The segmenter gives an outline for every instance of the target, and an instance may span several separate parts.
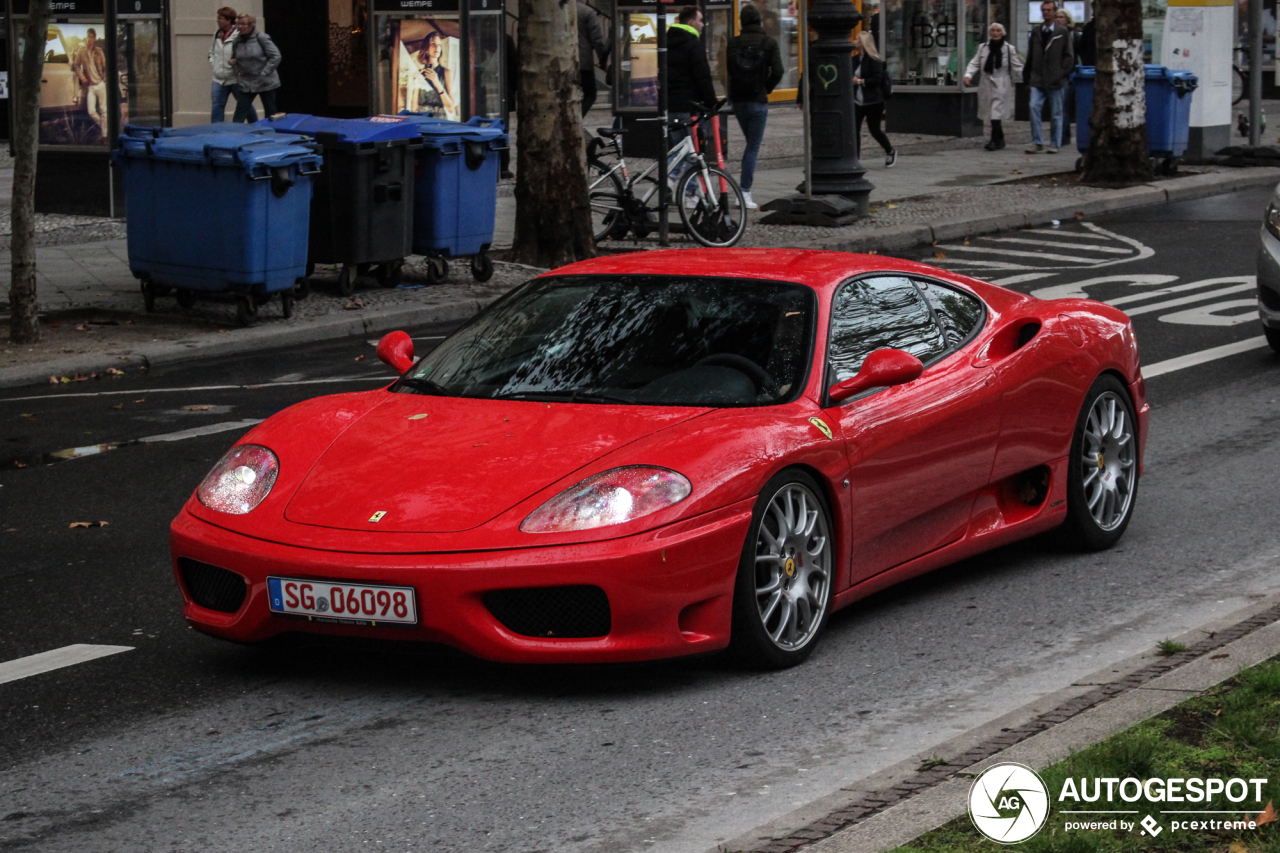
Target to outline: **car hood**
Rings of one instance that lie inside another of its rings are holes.
[[[637,406],[573,405],[388,394],[386,400],[359,418],[320,455],[289,501],[284,516],[294,523],[370,532],[457,532],[476,528],[610,451],[707,411]]]

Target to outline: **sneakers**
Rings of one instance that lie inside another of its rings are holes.
[[[1059,153],[1059,148],[1054,146],[1049,146],[1046,150],[1046,154],[1055,154]]]
[[[754,202],[750,191],[743,191],[743,196],[745,207],[749,210],[758,210],[758,204]]]
[[[983,147],[988,151],[994,151],[998,148],[997,144],[995,140],[991,140]]]
[[[1040,153],[1044,151],[1044,146],[1041,144],[1032,144],[1025,149],[1025,153],[1031,154]]]
[[[896,164],[897,158],[897,154],[896,149],[889,151],[885,159],[886,168],[891,168]]]

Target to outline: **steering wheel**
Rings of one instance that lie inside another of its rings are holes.
[[[698,361],[694,366],[721,366],[730,368],[746,374],[754,383],[758,393],[764,393],[774,397],[777,393],[777,385],[774,379],[766,370],[750,359],[740,355],[729,353],[719,353],[707,356]]]

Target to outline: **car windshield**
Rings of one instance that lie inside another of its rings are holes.
[[[735,279],[669,276],[567,276],[535,279],[508,295],[428,354],[393,387],[392,391],[478,398],[717,407],[759,406],[779,403],[798,395],[812,350],[816,298],[811,288],[789,283]]]

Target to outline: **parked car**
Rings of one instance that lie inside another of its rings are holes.
[[[1274,351],[1280,352],[1280,185],[1273,192],[1265,214],[1263,225],[1260,231],[1260,245],[1257,255],[1257,282],[1260,317],[1267,342]]]
[[[933,267],[875,256],[791,250],[688,250],[598,258],[549,272],[508,294],[415,363],[408,334],[392,332],[377,349],[400,378],[378,390],[322,397],[293,406],[254,428],[218,462],[172,524],[170,548],[189,623],[206,634],[252,643],[288,632],[439,642],[494,661],[567,662],[640,660],[731,649],[763,668],[795,665],[813,650],[832,611],[902,580],[1006,543],[1057,528],[1083,549],[1105,549],[1119,540],[1133,515],[1149,413],[1132,326],[1121,311],[1090,300],[1039,300]]]

